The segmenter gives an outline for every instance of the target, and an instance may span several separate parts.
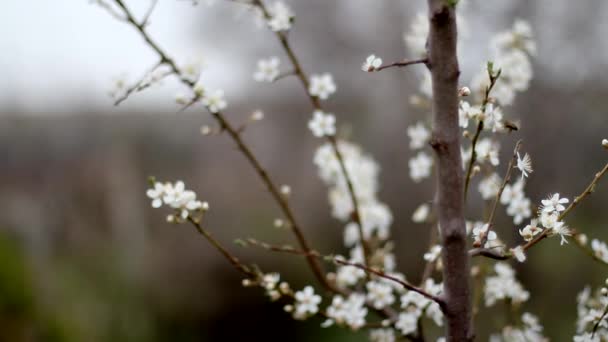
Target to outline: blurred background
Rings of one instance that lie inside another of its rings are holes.
[[[364,341],[365,334],[350,334],[335,328],[319,329],[320,321],[294,322],[277,304],[269,303],[260,290],[240,287],[240,277],[190,226],[165,224],[165,211],[152,209],[145,195],[148,175],[163,180],[182,180],[212,206],[206,222],[210,230],[244,260],[259,264],[264,270],[280,272],[297,289],[312,278],[302,259],[233,245],[234,238],[254,237],[275,243],[292,243],[290,232],[274,229],[271,222],[281,214],[250,167],[226,136],[201,137],[199,126],[214,123],[199,107],[180,114],[173,98],[183,89],[171,78],[115,107],[109,94],[118,76],[134,81],[157,60],[134,30],[87,1],[7,1],[0,12],[0,75],[0,337],[0,341],[228,341],[263,339],[273,341]],[[461,46],[464,84],[488,57],[487,43],[491,34],[510,28],[515,17],[530,21],[540,50],[533,60],[535,76],[529,90],[505,110],[507,118],[521,121],[521,130],[505,138],[500,158],[507,161],[516,139],[524,138],[524,147],[533,157],[535,171],[530,177],[526,192],[535,204],[552,191],[572,198],[581,191],[608,157],[600,147],[600,139],[608,137],[608,2],[555,0],[469,1],[463,11],[467,24]],[[407,56],[402,37],[416,13],[424,9],[425,1],[316,0],[290,0],[297,17],[290,39],[307,72],[332,72],[339,90],[325,105],[337,116],[341,130],[381,164],[381,199],[393,209],[398,268],[415,282],[422,273],[422,254],[427,250],[429,226],[411,224],[410,215],[422,200],[431,200],[431,180],[415,185],[408,178],[407,126],[428,114],[411,108],[408,97],[417,92],[419,81],[417,67],[371,74],[360,72],[361,62],[372,52],[391,62]],[[271,32],[256,28],[255,20],[238,4],[218,0],[211,6],[184,0],[160,0],[150,24],[150,33],[180,64],[201,58],[207,66],[202,76],[206,85],[225,89],[229,103],[228,116],[235,122],[244,122],[254,109],[264,109],[266,119],[248,128],[244,137],[277,182],[291,185],[294,208],[316,250],[342,252],[342,225],[329,216],[326,191],[311,160],[318,142],[305,127],[312,110],[296,78],[261,86],[251,79],[258,59],[275,55],[287,61]],[[572,244],[560,247],[554,238],[531,250],[527,264],[516,265],[519,277],[533,296],[522,309],[539,315],[549,338],[560,341],[571,340],[576,315],[575,296],[587,283],[598,287],[608,275],[606,267],[595,263]],[[608,185],[607,181],[567,219],[569,224],[593,238],[608,239]],[[499,306],[477,321],[481,341],[506,319]],[[501,210],[498,233],[509,242],[518,236]],[[126,3],[142,16],[148,1],[134,0]],[[468,218],[475,219],[481,205],[479,198],[472,201]]]

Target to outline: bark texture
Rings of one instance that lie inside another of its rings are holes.
[[[448,341],[473,341],[473,335],[471,325],[471,294],[469,276],[469,263],[464,216],[463,174],[460,147],[460,131],[458,123],[458,91],[459,69],[457,55],[457,31],[454,1],[442,0],[428,0],[430,30],[428,40],[428,66],[432,76],[433,100],[433,135],[431,143],[436,153],[438,163],[437,194],[437,209],[441,234],[441,243],[443,248],[444,310],[446,317],[446,337]]]

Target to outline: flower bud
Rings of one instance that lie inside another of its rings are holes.
[[[608,149],[608,139],[603,139],[602,142],[602,146],[606,149]]]
[[[468,87],[464,86],[459,89],[458,94],[461,97],[465,97],[470,95],[471,94],[471,90]]]

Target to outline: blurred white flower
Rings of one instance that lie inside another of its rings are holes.
[[[319,137],[327,136],[331,136],[335,135],[336,131],[335,124],[335,116],[330,113],[325,113],[319,110],[315,110],[313,114],[313,118],[308,122],[308,128],[310,129],[314,136]]]
[[[325,73],[320,75],[316,74],[311,75],[310,81],[309,90],[310,95],[315,96],[322,100],[324,100],[334,93],[335,93],[337,88],[333,80],[332,74]]]
[[[262,59],[257,62],[257,69],[253,76],[255,81],[260,82],[273,82],[280,73],[279,69],[280,61],[278,57],[271,57],[267,59]]]
[[[211,92],[206,92],[203,97],[201,101],[203,105],[207,107],[210,112],[215,113],[219,112],[227,107],[227,103],[224,98],[224,92],[220,88],[216,90]]]
[[[366,60],[363,64],[361,68],[364,71],[369,72],[373,71],[378,68],[382,65],[382,59],[372,54],[372,55],[368,56]]]

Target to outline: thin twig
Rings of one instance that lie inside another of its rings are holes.
[[[465,177],[464,194],[464,198],[467,198],[468,191],[472,174],[473,167],[477,157],[476,149],[476,145],[478,141],[480,134],[484,127],[484,121],[485,120],[481,119],[478,124],[476,132],[472,141],[471,148],[471,158],[470,158]],[[495,75],[489,64],[487,70],[490,81],[490,84],[486,88],[484,94],[484,98],[481,105],[480,110],[483,115],[490,100],[490,93],[493,88],[501,74],[501,69]]]
[[[347,261],[341,258],[334,258],[333,261],[339,264],[347,266],[352,266],[360,269],[366,272],[377,276],[383,278],[390,280],[399,284],[408,290],[416,292],[433,301],[440,305],[441,308],[444,309],[445,303],[443,299],[437,296],[431,294],[422,289],[396,277],[394,277],[374,268],[368,267],[360,263],[352,262]]]
[[[127,22],[127,19],[124,17],[114,9],[111,5],[107,3],[103,0],[92,0],[91,2],[95,3],[103,9],[107,11],[111,16],[117,20],[124,22]]]
[[[239,134],[221,112],[211,114],[219,124],[222,130],[226,131],[236,144],[238,148],[246,158],[267,187],[283,213],[290,224],[290,227],[302,249],[307,251],[311,250],[310,246],[297,222],[290,206],[286,199],[281,194],[278,188],[249,148],[244,142]],[[181,82],[187,86],[194,92],[195,82],[189,79],[183,75],[174,60],[167,55],[152,39],[143,26],[137,22],[132,14],[122,0],[114,0],[118,6],[122,9],[129,23],[135,27],[145,41],[158,55],[162,63],[168,65],[173,73],[178,77]],[[313,273],[318,280],[327,290],[332,291],[336,290],[327,280],[325,276],[320,263],[315,257],[310,256],[306,258]]]
[[[150,6],[149,6],[147,11],[142,20],[142,21],[141,25],[145,27],[148,23],[151,16],[158,2],[158,0],[151,0]]]
[[[145,82],[149,75],[150,75],[158,68],[163,65],[163,61],[159,61],[146,71],[139,80],[134,83],[128,88],[127,88],[122,95],[115,100],[114,105],[117,106],[127,99],[132,93],[139,92],[149,87],[154,82]]]
[[[492,229],[495,215],[500,199],[505,188],[508,182],[510,181],[512,172],[517,158],[517,154],[520,148],[522,140],[518,140],[514,149],[513,155],[510,161],[504,178],[500,188],[497,194],[488,218],[488,228],[484,231],[482,233],[480,237],[480,246],[484,246],[490,233]]]
[[[601,316],[595,324],[592,331],[592,335],[591,338],[593,339],[594,336],[596,332],[599,327],[599,326],[602,321],[606,316],[608,313],[608,306],[605,307],[604,311]]]
[[[232,254],[218,241],[212,236],[210,232],[203,228],[199,221],[189,216],[187,219],[196,229],[200,234],[204,236],[206,240],[222,254],[233,266],[236,269],[247,276],[254,277],[257,275],[246,266],[240,262],[238,258]]]
[[[338,161],[342,173],[344,177],[353,206],[352,220],[357,224],[363,252],[365,263],[368,266],[371,252],[368,243],[365,239],[363,232],[363,226],[359,208],[359,204],[352,181],[345,164],[341,151],[339,150],[337,141],[334,136],[325,136],[330,143]],[[308,91],[309,87],[309,80],[291,46],[288,41],[286,34],[279,31],[275,34],[293,66],[293,72],[301,82],[310,101],[314,109],[323,111],[319,98],[313,95]],[[270,19],[271,15],[261,0],[252,0],[252,4],[261,10],[265,19]]]
[[[428,58],[423,58],[411,60],[405,60],[384,65],[381,65],[380,67],[370,70],[370,72],[377,72],[390,68],[395,67],[399,67],[399,68],[417,64],[427,64],[428,62]]]

